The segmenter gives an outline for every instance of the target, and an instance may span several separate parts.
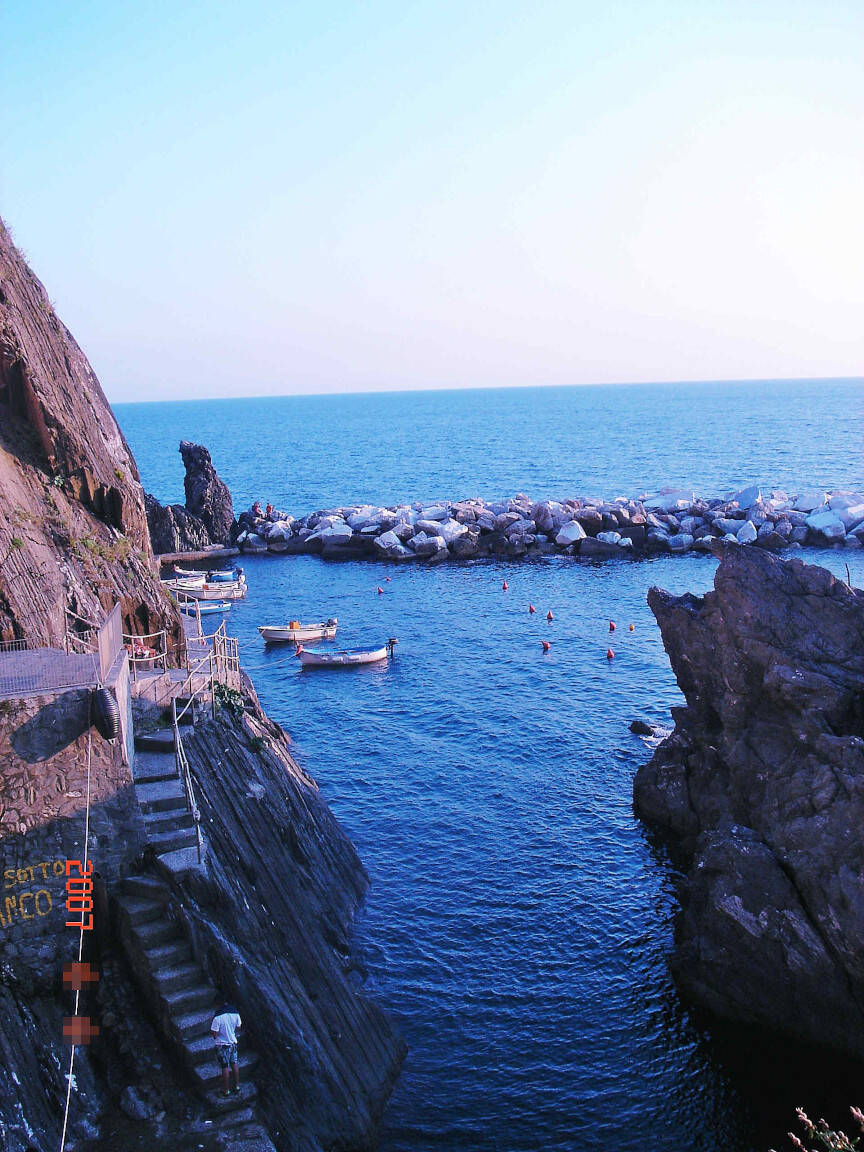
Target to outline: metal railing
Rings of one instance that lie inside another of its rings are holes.
[[[76,689],[97,687],[101,681],[99,666],[95,653],[84,651],[78,653],[44,647],[22,640],[0,643],[0,699],[18,699]]]
[[[200,826],[200,813],[195,796],[192,781],[190,765],[185,750],[180,732],[179,723],[186,711],[193,706],[194,695],[187,702],[178,714],[176,697],[172,699],[172,723],[175,752],[175,761],[178,777],[182,783],[186,799],[187,807],[193,819],[196,836],[196,846],[199,866],[202,859],[202,844]]]

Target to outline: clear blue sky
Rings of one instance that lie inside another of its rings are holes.
[[[165,2],[5,0],[0,17],[0,89],[5,140],[0,165],[0,210],[113,399],[620,381],[861,375],[864,330],[864,3],[835,0],[591,0],[434,0]]]

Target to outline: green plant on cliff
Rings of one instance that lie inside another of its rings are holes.
[[[798,1152],[856,1152],[860,1147],[861,1137],[850,1137],[843,1132],[831,1129],[823,1118],[814,1123],[801,1108],[797,1108],[796,1113],[805,1133],[808,1145],[790,1131],[789,1137]],[[855,1121],[864,1133],[864,1113],[853,1106],[850,1110]]]
[[[214,684],[214,696],[217,706],[227,710],[235,720],[240,718],[244,711],[244,698],[240,692],[218,681]]]

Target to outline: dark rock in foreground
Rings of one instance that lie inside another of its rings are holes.
[[[654,587],[648,597],[687,706],[673,709],[676,729],[635,777],[635,812],[668,843],[687,871],[681,886],[674,966],[684,990],[720,1016],[764,1025],[809,1042],[864,1057],[864,592],[849,588],[822,568],[781,560],[759,549],[731,548],[716,571],[714,592],[674,597]]]

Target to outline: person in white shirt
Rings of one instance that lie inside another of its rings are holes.
[[[237,1054],[237,1033],[241,1028],[241,1018],[228,1003],[224,1002],[212,1022],[210,1031],[215,1043],[222,1076],[222,1095],[228,1097],[231,1093],[231,1077],[232,1071],[234,1084],[233,1093],[239,1094],[239,1068]]]

